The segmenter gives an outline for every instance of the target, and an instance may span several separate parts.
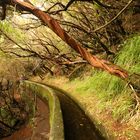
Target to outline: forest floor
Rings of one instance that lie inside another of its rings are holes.
[[[95,120],[104,127],[106,132],[110,135],[112,135],[115,139],[116,140],[139,140],[140,136],[140,130],[139,128],[135,126],[134,120],[133,122],[133,117],[129,119],[132,121],[125,121],[120,119],[120,120],[113,117],[112,113],[109,108],[103,109],[102,110],[101,101],[96,94],[99,94],[97,93],[95,94],[91,92],[85,93],[77,93],[76,88],[77,85],[75,84],[70,84],[73,83],[66,78],[61,77],[55,78],[49,78],[51,79],[45,78],[43,81],[36,77],[34,80],[33,78],[33,80],[42,82],[47,84],[56,85],[60,88],[65,90],[66,91],[72,96],[79,101],[79,102],[87,111],[94,120]],[[113,106],[113,104],[110,104],[110,106]],[[81,83],[82,85],[82,82]]]

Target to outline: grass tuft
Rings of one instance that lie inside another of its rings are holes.
[[[105,110],[106,109],[111,111],[113,117],[118,120],[118,119],[125,120],[129,120],[131,116],[136,103],[134,99],[133,94],[132,92],[124,81],[120,79],[105,72],[93,70],[92,75],[93,76],[89,76],[82,79],[78,78],[74,80],[67,84],[69,86],[74,87],[74,92],[78,94],[75,96],[81,96],[85,97],[85,96],[90,94],[91,96],[94,95],[100,100],[99,109]],[[139,73],[140,71],[140,36],[136,36],[124,42],[122,50],[117,54],[115,61],[116,64],[124,68],[130,72],[133,73]],[[89,101],[91,99],[85,98]]]

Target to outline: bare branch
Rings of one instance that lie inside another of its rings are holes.
[[[104,28],[109,25],[117,19],[128,7],[129,5],[130,7],[130,4],[135,0],[130,0],[120,12],[113,18],[108,22],[102,26],[94,30],[93,32],[96,32],[102,29],[103,28]]]

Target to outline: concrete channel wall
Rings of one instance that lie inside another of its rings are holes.
[[[46,100],[44,101],[48,102],[50,114],[50,121],[49,119],[50,125],[50,135],[49,140],[64,140],[64,129],[62,115],[60,104],[58,97],[50,90],[48,89],[50,88],[46,88],[48,87],[39,83],[28,81],[23,81],[23,86],[24,88],[28,88],[30,90],[41,99]]]
[[[63,95],[66,96],[76,103],[85,113],[87,117],[88,116],[93,123],[94,125],[95,123],[96,128],[103,137],[103,139],[108,140],[114,140],[114,137],[107,132],[104,128],[95,118],[91,117],[91,116],[84,106],[76,99],[68,93],[54,86],[40,83],[29,81],[24,81],[24,87],[30,88],[28,89],[32,91],[37,95],[37,96],[44,100],[44,99],[48,102],[50,111],[50,136],[49,140],[63,140],[65,139],[63,119],[64,119],[62,116],[62,111],[61,113],[62,106],[60,106],[60,102],[59,95]],[[99,138],[98,138],[99,140],[101,139]]]
[[[73,100],[85,113],[91,120],[96,126],[96,129],[100,131],[100,132],[106,140],[115,140],[115,137],[108,132],[109,131],[105,129],[103,125],[99,122],[98,122],[96,118],[92,118],[94,117],[92,116],[91,115],[87,110],[83,104],[82,104],[73,96],[69,93],[68,93],[65,91],[55,86],[47,84],[43,84],[49,87],[53,90],[56,90],[61,92],[61,94],[65,94],[63,95],[67,96]]]

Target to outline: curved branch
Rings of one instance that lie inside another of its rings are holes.
[[[58,22],[56,20],[46,13],[30,4],[25,2],[21,2],[20,0],[10,0],[13,2],[8,4],[17,5],[20,9],[31,12],[34,15],[40,19],[44,24],[48,25],[49,28],[54,32],[65,42],[78,53],[83,57],[83,59],[87,60],[93,67],[108,71],[111,74],[121,78],[125,80],[127,80],[127,79],[129,75],[127,71],[123,69],[118,66],[113,64],[108,61],[101,59],[89,53],[86,49],[81,46],[82,45],[70,36],[68,35],[64,29],[62,29]]]
[[[109,25],[119,17],[128,7],[134,0],[130,0],[122,10],[113,18],[108,22],[102,26],[94,30],[93,32],[96,32],[102,29],[103,28],[104,28]]]

